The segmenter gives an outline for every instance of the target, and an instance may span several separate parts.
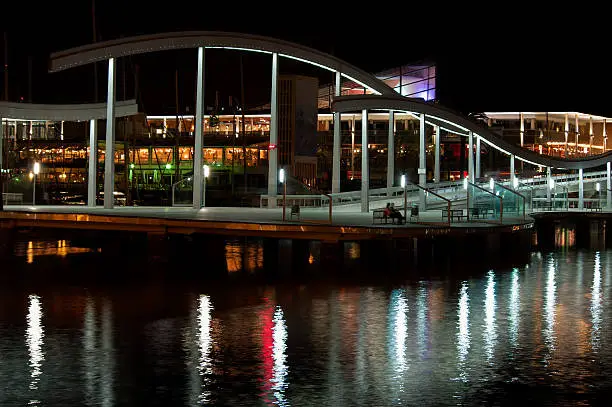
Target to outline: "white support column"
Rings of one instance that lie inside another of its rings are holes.
[[[64,121],[61,121],[60,126],[60,140],[64,140]]]
[[[607,150],[607,139],[606,124],[606,120],[604,117],[603,122],[603,133],[602,131],[603,137],[603,152],[604,154]]]
[[[333,143],[332,162],[332,193],[336,193],[340,192],[340,171],[341,149],[341,116],[340,112],[335,112],[334,115]],[[340,96],[341,76],[340,72],[336,70],[335,81],[335,85],[334,96]]]
[[[607,208],[608,210],[612,210],[612,189],[611,168],[611,162],[607,161],[607,186],[606,195],[607,201],[606,199],[607,204]]]
[[[88,200],[87,202],[89,207],[95,207],[97,203],[97,129],[97,120],[95,119],[90,120],[89,139],[89,143],[90,149],[88,167]]]
[[[524,145],[524,116],[522,112],[518,115],[520,115],[520,146],[523,147]]]
[[[579,115],[575,114],[575,152],[578,153],[579,149],[578,145],[579,143],[579,123],[578,116]]]
[[[435,182],[439,183],[441,181],[440,176],[440,144],[441,138],[440,140],[441,134],[440,128],[439,126],[435,126],[435,137],[434,168],[434,174]]]
[[[565,148],[564,152],[566,159],[568,156],[568,144],[569,130],[569,126],[568,115],[566,112],[565,117],[565,129],[564,133],[565,137]]]
[[[3,119],[4,118],[0,117],[0,170],[4,169],[3,168],[3,154],[4,130],[4,124]],[[0,182],[2,182],[2,176],[0,173]],[[8,120],[7,122],[7,127],[8,125]],[[3,198],[1,197],[0,197],[1,200]]]
[[[593,135],[593,126],[592,117],[593,116],[589,117],[589,155],[593,154],[592,153]]]
[[[109,58],[108,63],[107,103],[106,124],[105,168],[104,183],[104,209],[112,209],[114,205],[114,186],[115,164],[114,162],[115,148],[114,144],[115,140],[115,112],[116,64],[115,58]]]
[[[204,99],[205,81],[204,83],[205,47],[198,47],[197,66],[196,89],[196,110],[194,119],[195,123],[193,169],[193,208],[198,210],[202,207],[203,175],[203,121]]]
[[[368,138],[368,109],[362,109],[362,129],[361,152],[362,163],[361,170],[361,212],[369,212],[369,165],[368,158],[369,160]]]
[[[418,170],[419,180],[419,185],[425,188],[426,186],[426,164],[425,141],[425,114],[421,113],[419,116],[419,120],[420,124],[419,129],[419,166]],[[419,194],[420,210],[426,210],[426,206],[425,191],[419,188]]]
[[[510,176],[511,188],[514,188],[515,172],[515,157],[512,153],[510,156]]]
[[[353,180],[355,172],[354,166],[355,146],[355,115],[353,115],[353,117],[351,121],[351,172],[352,176],[351,177],[351,181]]]
[[[388,144],[387,171],[387,195],[391,197],[391,189],[394,183],[394,177],[395,169],[394,171],[395,153],[394,147],[395,145],[394,139],[395,125],[395,120],[394,111],[390,109],[389,114]]]
[[[579,194],[578,199],[579,197],[578,205],[578,209],[583,211],[584,207],[584,185],[583,174],[583,170],[581,167],[579,170]]]
[[[474,172],[474,162],[473,141],[473,132],[469,130],[468,135],[468,180],[473,183],[475,181]]]
[[[274,146],[268,153],[268,161],[269,165],[268,172],[268,196],[272,198],[268,200],[268,207],[272,208],[276,207],[276,199],[274,198],[277,194],[278,160],[278,122],[277,99],[278,64],[278,53],[272,53],[272,72],[271,95],[271,106],[270,129],[270,144]]]
[[[546,194],[547,202],[551,202],[551,179],[552,181],[551,167],[547,167],[546,187]]]
[[[477,179],[481,177],[481,156],[480,152],[481,146],[481,140],[480,136],[476,135],[476,141],[475,162],[475,178]]]

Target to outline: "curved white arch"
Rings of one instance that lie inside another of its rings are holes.
[[[204,47],[209,48],[219,48],[271,53],[297,60],[323,68],[333,72],[339,72],[347,78],[369,89],[377,94],[386,95],[392,95],[396,92],[380,80],[368,73],[354,66],[335,57],[314,49],[286,41],[263,36],[229,32],[197,31],[195,32],[178,32],[139,36],[124,38],[82,46],[51,54],[49,72],[55,72],[99,61],[125,56],[167,50]]]
[[[73,122],[106,119],[106,113],[107,103],[77,104],[40,104],[5,102],[0,102],[0,118],[5,119],[34,120],[61,121],[71,121]],[[115,117],[122,117],[134,115],[138,113],[138,106],[135,100],[127,100],[115,102]]]
[[[527,150],[501,139],[494,133],[478,124],[447,108],[418,99],[402,97],[398,95],[392,97],[373,95],[354,95],[350,96],[336,96],[332,104],[332,111],[341,113],[364,110],[391,110],[424,113],[431,124],[435,124],[455,133],[466,136],[471,131],[492,147],[509,155],[513,154],[517,159],[539,166],[564,169],[586,169],[601,166],[612,160],[612,151],[598,156],[578,159],[563,159],[546,156]]]

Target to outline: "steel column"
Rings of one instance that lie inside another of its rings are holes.
[[[116,69],[116,59],[111,57],[108,61],[108,72],[107,103],[106,126],[105,166],[104,187],[104,209],[112,209],[114,205],[114,183],[115,167],[114,158],[115,148],[114,144],[115,140],[115,99],[116,77],[115,73]]]
[[[202,206],[203,176],[203,124],[204,96],[205,85],[204,78],[205,56],[205,47],[198,47],[197,66],[196,91],[196,110],[194,119],[195,123],[193,170],[193,208],[199,210]]]
[[[551,167],[547,167],[546,187],[546,194],[547,202],[551,202],[551,186],[550,188],[552,178],[551,169]]]
[[[606,162],[607,168],[607,198],[607,208],[612,211],[612,189],[611,168],[611,162]]]
[[[469,130],[468,135],[468,178],[470,182],[474,183],[475,179],[474,168],[474,162],[473,139],[473,132]]]
[[[476,142],[475,161],[475,178],[477,179],[481,177],[481,156],[480,152],[481,144],[481,138],[477,134],[476,138]]]
[[[89,207],[95,207],[97,203],[97,132],[97,120],[95,119],[90,120],[89,137],[89,143],[90,149],[88,167],[88,198],[87,202]]]
[[[434,180],[439,183],[441,181],[440,176],[440,142],[441,132],[439,126],[435,126],[435,141],[434,164]]]
[[[268,207],[271,208],[276,207],[277,184],[278,170],[278,120],[277,97],[278,67],[278,54],[273,52],[272,57],[271,105],[270,128],[270,145],[268,161],[269,165],[268,172],[268,196],[273,199],[268,199]],[[285,175],[288,177],[289,173]]]
[[[361,175],[361,212],[369,212],[369,182],[368,141],[368,109],[362,109],[362,130],[361,153],[362,162]]]
[[[332,193],[336,193],[340,192],[340,172],[341,150],[341,116],[340,112],[334,112],[334,122],[333,147],[332,160]],[[340,72],[336,70],[335,81],[335,85],[334,96],[340,96],[341,76]]]
[[[419,116],[419,166],[418,170],[419,178],[419,185],[425,188],[426,186],[426,164],[425,141],[425,114],[421,113]],[[419,188],[419,194],[420,210],[426,210],[425,190]]]
[[[389,113],[388,145],[387,170],[387,195],[390,196],[392,195],[391,189],[394,183],[394,172],[395,174],[394,166],[395,158],[394,147],[395,143],[394,140],[395,126],[395,122],[394,111],[390,110]]]

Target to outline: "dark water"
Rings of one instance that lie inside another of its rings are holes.
[[[572,231],[559,229],[557,250],[549,253],[533,252],[527,265],[515,268],[471,270],[469,265],[452,265],[456,269],[434,278],[414,278],[412,273],[396,280],[355,284],[347,280],[313,280],[300,284],[287,279],[269,283],[237,279],[220,282],[180,281],[158,277],[140,281],[100,283],[94,278],[52,282],[64,273],[102,275],[102,251],[71,246],[71,241],[20,238],[10,265],[1,266],[3,276],[12,275],[12,283],[3,283],[0,294],[0,406],[46,405],[50,406],[219,405],[342,406],[443,405],[514,405],[521,403],[544,405],[606,405],[612,388],[611,273],[612,251],[605,249],[575,249]],[[227,243],[226,265],[229,272],[256,270],[263,260],[262,244]],[[350,246],[346,258],[359,258],[359,246]],[[307,259],[316,264],[316,252]]]

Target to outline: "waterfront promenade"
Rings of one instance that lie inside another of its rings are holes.
[[[160,232],[185,234],[202,233],[257,236],[299,239],[348,240],[366,240],[380,238],[400,238],[444,234],[459,234],[478,231],[533,228],[533,219],[528,216],[520,217],[504,216],[503,224],[494,219],[453,222],[448,225],[442,217],[440,209],[421,212],[418,218],[401,225],[374,223],[372,213],[350,212],[337,211],[332,213],[332,223],[329,222],[329,210],[320,208],[301,208],[300,219],[290,217],[290,208],[286,208],[286,220],[282,221],[282,208],[272,209],[232,207],[208,207],[197,210],[185,207],[116,207],[112,209],[97,207],[8,205],[0,215],[0,220],[15,227],[67,228],[99,230],[122,230],[140,232]]]

